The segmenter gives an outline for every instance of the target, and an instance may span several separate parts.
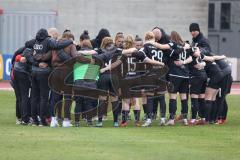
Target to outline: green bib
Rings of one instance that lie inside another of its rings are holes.
[[[75,62],[73,69],[73,73],[74,81],[79,80],[87,79],[90,80],[98,80],[99,76],[99,74],[100,66],[96,65],[83,63],[77,62],[76,64]],[[92,59],[92,55],[84,55],[84,57],[91,59]]]

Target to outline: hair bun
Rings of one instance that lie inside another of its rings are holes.
[[[88,35],[89,34],[87,30],[84,30],[83,34]]]

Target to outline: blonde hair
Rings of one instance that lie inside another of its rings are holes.
[[[151,40],[155,40],[155,36],[154,36],[153,32],[149,31],[145,34],[145,41]]]
[[[102,46],[100,47],[105,49],[109,44],[113,44],[114,43],[112,38],[110,37],[106,37],[104,38],[103,39],[101,45]]]
[[[128,49],[133,47],[134,45],[134,41],[132,36],[129,35],[125,37],[127,38],[124,39],[124,49]]]
[[[59,35],[59,33],[57,29],[58,28],[49,28],[48,31],[48,33],[52,38],[57,39]]]

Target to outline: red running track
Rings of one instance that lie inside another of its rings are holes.
[[[13,88],[11,86],[9,81],[0,81],[0,90],[8,90],[13,91]],[[234,83],[232,86],[231,90],[231,94],[236,95],[240,95],[240,83]]]

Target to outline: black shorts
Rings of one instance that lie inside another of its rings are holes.
[[[118,94],[119,82],[117,75],[113,74],[109,74],[108,73],[104,74],[101,74],[97,83],[98,89],[99,89],[111,92],[115,94]]]
[[[170,94],[171,93],[178,93],[176,92],[183,93],[188,93],[189,91],[189,80],[188,78],[184,78],[172,76],[169,76],[168,78],[169,82],[171,82],[173,86],[172,85],[171,89],[168,90]]]
[[[204,94],[206,89],[207,83],[207,77],[201,77],[198,76],[190,78],[190,94]]]
[[[225,96],[230,93],[231,89],[232,82],[233,80],[231,74],[226,75],[220,82],[219,81],[221,92],[220,91],[221,95],[221,96]]]
[[[207,87],[215,89],[219,89],[221,87],[221,83],[220,83],[222,79],[218,80],[218,79],[214,77],[210,77],[210,78],[207,84]]]
[[[224,76],[222,71],[218,71],[220,72],[215,72],[214,74],[212,73],[209,78],[209,80],[207,86],[208,87],[210,88],[217,89],[221,88],[221,81],[223,80]]]

